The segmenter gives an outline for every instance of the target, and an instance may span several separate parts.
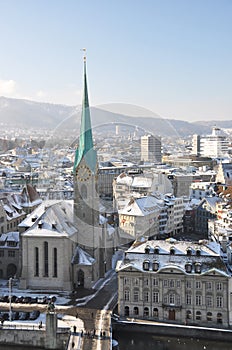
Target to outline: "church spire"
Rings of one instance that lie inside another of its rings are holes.
[[[86,57],[84,54],[84,80],[83,97],[82,106],[81,123],[79,141],[79,145],[75,155],[74,172],[84,157],[87,164],[94,174],[95,173],[97,161],[97,157],[96,152],[93,147],[93,142],[90,111],[89,105],[88,92],[87,82],[86,63]]]

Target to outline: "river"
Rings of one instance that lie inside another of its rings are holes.
[[[231,350],[231,342],[216,341],[204,340],[200,340],[196,338],[191,338],[165,337],[158,337],[154,335],[145,334],[139,333],[126,332],[114,332],[113,338],[118,341],[119,345],[119,350],[154,350],[198,350],[202,349],[215,350]]]

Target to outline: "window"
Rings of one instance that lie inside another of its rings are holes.
[[[125,277],[124,280],[124,285],[129,285],[130,280],[128,279],[130,278]]]
[[[54,248],[53,253],[53,277],[57,277],[57,248]]]
[[[201,289],[201,282],[200,281],[196,281],[196,285],[195,283],[196,289]]]
[[[180,295],[176,295],[176,305],[181,305],[181,302]]]
[[[163,286],[166,287],[168,286],[168,281],[167,280],[163,280]]]
[[[8,253],[8,257],[15,257],[15,251],[13,251],[9,250]]]
[[[169,304],[175,304],[175,295],[173,294],[169,294]]]
[[[39,276],[39,248],[37,247],[35,247],[35,276]]]
[[[48,277],[48,242],[44,242],[44,277]]]
[[[212,307],[213,305],[213,301],[212,296],[206,296],[206,306],[208,307]]]
[[[181,281],[180,280],[176,280],[176,287],[179,288],[181,287]]]
[[[186,283],[186,287],[187,289],[191,289],[192,288],[192,284],[191,281],[187,280]]]
[[[143,264],[143,269],[148,271],[149,269],[149,261],[144,261]]]
[[[153,281],[153,286],[158,287],[159,286],[159,282],[158,278],[154,278]]]
[[[149,302],[149,291],[144,291],[144,302]]]
[[[146,278],[144,280],[144,285],[147,286],[149,285],[149,280],[150,279]]]
[[[144,317],[148,317],[149,315],[149,309],[150,308],[146,307],[144,309]]]
[[[133,300],[134,302],[138,302],[139,300],[139,290],[135,289],[133,295]]]
[[[155,261],[153,263],[153,271],[158,271],[159,267],[159,262]]]
[[[125,301],[129,301],[130,299],[130,292],[127,288],[124,292],[124,299]]]
[[[154,308],[153,311],[153,317],[158,318],[159,317],[159,313],[157,308]]]
[[[191,319],[192,318],[192,314],[190,310],[187,310],[186,313],[186,319]]]
[[[216,307],[218,308],[222,308],[223,306],[223,297],[221,296],[217,296],[216,299]]]
[[[187,305],[191,305],[192,303],[192,295],[190,294],[186,294],[186,303]]]
[[[169,280],[169,286],[170,288],[174,288],[174,286],[175,284],[173,279]]]
[[[223,323],[222,320],[222,315],[223,314],[219,313],[217,315],[217,323],[218,323],[222,324]]]
[[[207,312],[207,321],[212,321],[212,312]]]
[[[82,184],[81,189],[81,195],[82,199],[87,199],[87,189],[86,185]]]
[[[134,280],[134,285],[139,285],[139,280],[140,279],[136,278]]]
[[[4,257],[4,250],[0,250],[0,257]]]
[[[202,304],[202,296],[198,294],[196,296],[196,306],[201,306]]]
[[[222,289],[222,283],[220,282],[219,281],[216,285],[216,287],[217,291],[221,291]]]
[[[129,307],[127,306],[125,306],[124,310],[124,314],[125,316],[129,316]]]
[[[139,311],[138,307],[134,307],[133,312],[133,313],[136,317],[139,313]]]
[[[160,292],[156,291],[154,292],[153,293],[153,302],[155,303],[159,303],[159,293]]]
[[[201,320],[201,312],[200,311],[196,311],[196,320]]]
[[[212,282],[206,282],[206,290],[212,290]]]

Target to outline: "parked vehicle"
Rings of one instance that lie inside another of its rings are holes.
[[[19,318],[19,320],[28,320],[28,319],[30,315],[30,313],[28,312],[21,312]]]
[[[31,320],[35,320],[39,317],[40,313],[40,312],[41,311],[35,310],[31,312],[29,318]]]

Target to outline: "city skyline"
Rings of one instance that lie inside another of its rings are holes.
[[[82,48],[87,47],[87,66],[89,79],[90,105],[95,106],[119,103],[137,105],[163,117],[189,121],[231,119],[230,93],[232,88],[231,67],[232,49],[230,43],[230,35],[232,27],[230,16],[232,5],[230,1],[208,1],[160,0],[142,2],[129,0],[113,2],[103,1],[96,2],[92,1],[83,2],[70,0],[32,2],[28,0],[0,0],[0,23],[2,47],[0,61],[0,96],[71,105],[80,105],[82,97]]]

